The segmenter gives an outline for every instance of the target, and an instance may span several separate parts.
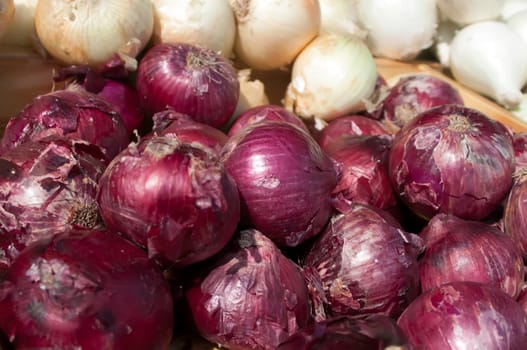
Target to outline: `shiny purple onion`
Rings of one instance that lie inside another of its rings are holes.
[[[120,236],[111,232],[73,229],[54,237],[36,242],[18,255],[9,270],[5,280],[0,286],[0,328],[17,349],[160,349],[167,349],[173,335],[173,302],[168,283],[164,279],[161,271],[148,257],[146,253]]]
[[[242,224],[260,230],[280,246],[297,246],[305,240],[318,234],[326,224],[332,212],[331,199],[331,192],[337,183],[338,177],[332,161],[321,149],[314,139],[306,132],[292,124],[274,121],[264,121],[247,127],[229,139],[222,153],[222,158],[228,172],[232,175],[239,188],[242,211]]]
[[[463,105],[464,101],[458,90],[444,80],[429,74],[411,74],[400,78],[389,90],[388,94],[382,103],[383,112],[382,119],[388,130],[395,132],[408,123],[419,114],[433,107],[446,104],[454,104]]]
[[[421,291],[426,291],[445,283],[456,281],[471,281],[489,284],[499,288],[513,298],[518,297],[524,278],[524,270],[521,252],[515,242],[496,227],[484,222],[464,220],[451,215],[443,214],[437,214],[420,233],[425,242],[425,251],[419,262]]]
[[[205,150],[180,142],[172,137],[154,136],[136,144],[132,144],[118,155],[107,168],[99,182],[98,201],[102,218],[109,229],[121,233],[139,245],[146,248],[151,257],[170,267],[182,267],[206,259],[219,252],[234,234],[240,215],[239,195],[235,184],[215,155]]]
[[[377,120],[361,115],[349,115],[347,116],[343,116],[332,120],[323,128],[318,137],[317,140],[321,147],[324,149],[333,141],[343,136],[363,136],[386,135],[390,135],[382,123]]]
[[[468,220],[481,220],[488,216],[500,206],[511,187],[514,168],[514,154],[511,135],[504,125],[492,119],[475,109],[458,105],[442,105],[423,112],[397,134],[392,144],[389,156],[389,171],[393,186],[400,197],[416,215],[428,219],[438,213],[452,214]]]
[[[178,112],[190,115],[197,121],[219,128],[228,122],[236,109],[240,89],[236,70],[230,62],[217,53],[209,49],[185,43],[163,43],[156,45],[149,49],[139,63],[137,73],[136,84],[142,106],[146,113],[151,115],[170,107]]]
[[[278,105],[260,105],[248,109],[237,118],[230,127],[227,134],[230,137],[237,133],[242,129],[248,125],[266,120],[283,121],[291,123],[299,127],[309,133],[309,131],[306,125],[301,118],[294,114],[283,107]]]
[[[186,297],[195,325],[201,336],[216,344],[232,349],[272,350],[298,330],[307,326],[311,321],[308,290],[299,266],[282,254],[278,247],[262,233],[253,229],[240,231],[222,252],[203,264],[198,265],[198,270],[190,273],[191,280],[186,292]]]
[[[419,293],[419,274],[417,258],[422,249],[422,241],[419,236],[404,231],[391,215],[372,206],[355,203],[346,213],[334,216],[325,231],[319,236],[307,255],[303,264],[308,280],[320,283],[323,295],[318,295],[319,287],[311,288],[315,302],[321,301],[328,316],[349,315],[385,314],[390,317],[397,317],[404,309]],[[317,317],[320,310],[316,310]]]
[[[523,310],[521,305],[501,290],[493,286],[476,282],[464,281],[446,283],[422,294],[411,303],[396,321],[410,343],[415,349],[424,350],[453,349],[483,349],[487,350],[518,349],[523,349],[527,343],[527,315]]]
[[[525,170],[518,172],[511,189],[505,201],[502,219],[503,231],[513,239],[521,250],[524,257],[527,258],[527,175]]]
[[[2,153],[14,148],[20,144],[31,140],[36,141],[52,135],[63,136],[73,139],[81,139],[100,147],[108,160],[113,158],[116,154],[127,146],[130,141],[130,135],[126,128],[116,107],[112,105],[100,96],[96,95],[74,85],[70,85],[66,90],[58,90],[38,96],[16,115],[10,119],[6,127],[0,144]]]

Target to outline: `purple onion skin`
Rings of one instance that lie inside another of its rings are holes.
[[[319,279],[324,294],[321,298],[315,294],[315,298],[323,299],[328,316],[383,314],[390,317],[397,317],[404,309],[419,293],[419,274],[417,258],[422,249],[422,241],[419,236],[404,231],[393,217],[380,209],[367,205],[355,204],[347,213],[334,216],[327,228],[320,236],[308,252],[303,265],[306,273],[312,273],[308,280]]]
[[[397,322],[411,345],[420,350],[455,349],[463,349],[472,350],[481,349],[490,350],[523,349],[527,343],[527,315],[523,310],[520,304],[498,288],[482,283],[465,281],[449,282],[422,294],[411,303],[399,318]]]
[[[167,349],[172,337],[173,327],[173,304],[169,286],[158,266],[149,260],[146,253],[120,236],[109,232],[74,229],[49,239],[36,242],[21,253],[12,264],[5,280],[0,286],[0,327],[17,349],[111,349]]]
[[[380,350],[392,346],[396,349],[403,350],[410,350],[404,335],[393,319],[384,315],[368,315],[351,317],[347,316],[336,317],[320,322],[316,322],[305,328],[300,330],[279,346],[277,350],[322,350],[326,349],[339,350],[357,349],[364,350]]]
[[[309,131],[305,123],[296,115],[281,106],[275,105],[263,105],[254,107],[247,110],[238,117],[230,127],[227,133],[228,136],[231,137],[242,129],[248,125],[267,120],[289,122],[309,133]]]
[[[388,173],[388,154],[391,143],[391,138],[382,136],[347,136],[336,140],[325,148],[326,153],[339,164],[341,176],[337,185],[332,192],[333,205],[339,212],[346,212],[353,203],[369,204],[384,210],[397,212],[398,204],[397,197],[393,189]]]
[[[361,115],[349,115],[337,118],[329,122],[327,126],[323,128],[317,140],[321,147],[325,150],[333,141],[345,136],[365,136],[390,135],[381,122],[377,120]]]
[[[191,117],[187,115],[179,113],[171,109],[156,113],[153,117],[153,129],[151,135],[166,136],[174,137],[181,141],[196,147],[204,147],[215,154],[219,154],[229,137],[222,131],[207,124],[201,123],[196,121]]]
[[[145,112],[151,115],[170,107],[178,112],[190,115],[197,121],[219,128],[227,123],[236,109],[240,89],[236,71],[232,64],[217,53],[209,49],[184,43],[163,43],[156,45],[149,49],[139,63],[137,73],[136,84],[142,106]]]
[[[222,252],[206,262],[191,274],[192,279],[186,291],[186,297],[195,325],[202,336],[212,342],[235,350],[269,350],[274,349],[291,335],[311,322],[308,291],[300,267],[283,255],[276,245],[262,233],[252,228],[238,233],[226,248]]]
[[[522,170],[527,168],[527,132],[520,132],[518,133],[513,133],[513,144],[515,156],[515,160],[516,170]]]
[[[264,121],[247,127],[229,139],[222,152],[222,158],[226,168],[237,183],[240,194],[242,224],[257,229],[265,234],[280,246],[294,247],[321,232],[332,213],[331,192],[338,182],[338,175],[333,162],[321,149],[312,136],[301,129],[289,123],[273,121]]]
[[[445,283],[456,281],[473,281],[493,285],[514,298],[518,297],[524,278],[524,270],[522,256],[515,242],[497,228],[486,223],[475,221],[464,220],[451,215],[437,213],[419,235],[425,240],[425,251],[419,262],[421,291],[426,291]]]
[[[130,136],[117,109],[100,96],[89,92],[81,88],[70,88],[66,90],[59,90],[43,95],[38,96],[16,115],[9,120],[0,143],[1,153],[14,148],[20,144],[31,140],[36,141],[54,135],[67,137],[73,139],[80,139],[99,146],[108,160],[112,159],[115,155],[127,146],[130,141]]]
[[[452,214],[468,220],[482,220],[499,207],[511,188],[514,169],[514,154],[511,135],[504,125],[493,120],[475,109],[458,105],[442,105],[428,110],[422,113],[397,133],[389,153],[389,172],[393,187],[400,197],[416,215],[428,219],[439,213]]]
[[[26,246],[39,239],[66,231],[75,226],[90,228],[102,228],[96,197],[98,189],[98,182],[106,167],[99,148],[85,142],[56,137],[51,137],[38,141],[29,141],[3,154],[0,161],[0,256],[6,259],[7,264]]]
[[[389,131],[396,132],[419,114],[433,107],[448,104],[464,105],[464,102],[458,90],[444,80],[428,74],[414,74],[406,76],[400,78],[395,85],[390,88],[388,94],[382,103],[383,109],[382,120]]]
[[[515,241],[520,249],[523,256],[527,259],[527,234],[526,230],[527,224],[527,177],[525,171],[520,171],[514,181],[511,189],[505,201],[502,219],[503,231]]]
[[[135,130],[139,130],[143,123],[145,116],[140,105],[137,90],[126,83],[121,81],[106,79],[104,86],[98,93],[98,95],[104,98],[113,105],[117,109],[128,132],[131,133]]]
[[[527,285],[525,282],[522,286],[520,293],[516,300],[521,305],[523,309],[526,313],[527,315]]]
[[[240,201],[235,182],[227,173],[217,157],[202,149],[196,148],[169,137],[156,136],[145,140],[136,145],[132,144],[113,159],[99,181],[98,201],[102,218],[108,228],[121,233],[142,247],[146,247],[150,256],[165,265],[176,268],[182,267],[208,258],[220,251],[234,234],[240,215]]]

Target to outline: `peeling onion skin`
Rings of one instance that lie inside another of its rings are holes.
[[[427,110],[419,115],[397,133],[389,153],[389,171],[393,186],[396,192],[415,215],[428,219],[439,213],[452,214],[464,219],[473,220],[480,220],[485,218],[501,205],[511,187],[514,169],[514,153],[511,134],[504,125],[471,108],[458,105],[441,105]]]
[[[332,212],[331,199],[331,192],[338,182],[338,175],[334,162],[323,152],[312,136],[301,129],[289,123],[276,121],[265,121],[248,126],[238,133],[230,137],[222,152],[221,158],[227,170],[237,183],[240,194],[243,227],[252,227],[264,233],[280,246],[293,247],[318,234],[327,223]]]
[[[465,349],[469,350],[484,349],[488,350],[517,349],[523,349],[527,341],[527,314],[523,311],[522,306],[504,292],[492,286],[475,282],[458,281],[445,284],[422,294],[412,302],[398,319],[397,323],[413,347],[422,350],[451,349]]]
[[[145,252],[116,234],[104,231],[73,229],[50,239],[39,241],[27,249],[16,258],[0,288],[0,327],[16,348],[107,349],[167,349],[172,337],[174,319],[172,298],[170,288],[158,266],[149,260]]]
[[[524,279],[524,267],[521,253],[515,242],[496,227],[482,222],[464,220],[451,215],[443,214],[438,214],[431,219],[426,227],[421,231],[420,235],[425,241],[425,251],[419,262],[421,291],[424,292],[445,283],[456,281],[472,281],[493,285],[514,298],[518,298]]]
[[[166,266],[178,268],[206,259],[219,252],[233,235],[240,217],[240,203],[236,184],[228,174],[216,156],[205,149],[197,148],[167,136],[157,136],[146,139],[138,144],[133,144],[116,156],[101,177],[97,197],[102,218],[109,229],[119,232],[139,245],[147,249],[150,256]]]
[[[405,232],[392,216],[372,206],[356,203],[344,214],[335,215],[328,226],[307,253],[303,266],[307,274],[312,274],[306,278],[321,283],[324,296],[319,296],[316,288],[309,289],[315,291],[314,298],[322,301],[327,316],[382,314],[396,318],[419,293],[419,275],[417,257],[422,250],[423,244],[422,239],[417,235]]]
[[[515,180],[504,205],[504,210],[502,219],[503,229],[517,244],[520,248],[523,256],[527,258],[527,234],[526,230],[527,226],[527,174],[524,170]]]
[[[108,160],[112,159],[116,154],[127,146],[130,141],[130,136],[116,108],[101,97],[86,91],[82,88],[77,88],[73,86],[65,90],[57,90],[50,93],[35,97],[24,109],[10,119],[3,134],[1,142],[1,149],[2,153],[17,146],[22,143],[31,140],[37,140],[53,135],[64,136],[74,139],[81,139],[99,146],[105,154]]]
[[[24,248],[37,240],[67,231],[74,226],[89,228],[101,228],[102,224],[96,199],[98,188],[98,182],[105,169],[104,157],[99,148],[86,142],[57,137],[52,137],[38,141],[28,141],[5,153],[0,159],[0,255],[8,266],[13,258]]]
[[[276,245],[262,233],[253,229],[240,231],[222,252],[206,262],[197,266],[197,271],[190,273],[191,279],[185,293],[187,302],[190,308],[194,322],[201,336],[214,343],[220,344],[230,349],[273,350],[291,335],[311,322],[308,291],[300,267],[283,255]]]
[[[240,91],[240,86],[237,76],[237,72],[231,62],[212,50],[194,45],[182,43],[160,43],[149,49],[139,63],[136,81],[137,89],[141,103],[146,114],[151,115],[170,107],[178,112],[189,115],[197,121],[219,128],[228,122],[236,108]]]

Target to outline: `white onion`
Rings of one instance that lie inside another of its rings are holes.
[[[465,25],[480,21],[496,19],[500,16],[505,0],[437,0],[437,4],[440,14],[444,17],[458,24]]]
[[[359,21],[355,2],[348,0],[319,0],[321,16],[321,21],[320,32],[323,33],[352,34],[362,37],[366,36],[367,32],[357,25]]]

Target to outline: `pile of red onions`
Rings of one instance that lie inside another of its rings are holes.
[[[38,241],[16,257],[0,287],[0,328],[16,348],[49,349],[53,348],[70,349],[167,349],[172,337],[174,317],[173,304],[169,286],[160,269],[149,259],[145,252],[116,234],[103,231],[73,229],[50,239]]]
[[[303,130],[287,122],[273,121],[265,121],[247,126],[229,139],[222,153],[222,159],[228,172],[232,175],[239,189],[242,208],[242,224],[257,229],[265,234],[279,245],[293,247],[318,234],[326,224],[332,212],[331,193],[337,183],[338,177],[333,162],[321,149],[313,137]]]
[[[234,113],[237,105],[240,89],[236,71],[232,64],[218,53],[207,48],[185,43],[163,43],[155,45],[149,49],[139,63],[136,80],[136,84],[142,106],[146,113],[150,115],[170,107],[176,111],[190,116],[200,122],[216,127],[220,127],[226,124]]]
[[[523,349],[527,341],[527,315],[523,310],[520,304],[498,288],[477,282],[459,281],[441,285],[422,294],[413,301],[399,317],[397,322],[413,348],[419,349]]]
[[[252,229],[239,232],[224,251],[202,265],[198,265],[191,275],[189,285],[186,291],[186,297],[195,325],[202,336],[212,342],[231,349],[253,349],[272,350],[300,329],[307,327],[311,320],[308,290],[300,267],[284,255],[272,241],[259,231]]]
[[[73,139],[80,139],[100,147],[108,160],[113,158],[116,154],[126,147],[130,141],[130,134],[126,128],[116,107],[97,95],[71,84],[67,89],[54,91],[43,95],[38,96],[16,115],[10,119],[4,131],[0,146],[2,154],[24,142],[31,140],[35,141],[53,135],[63,136]]]
[[[395,191],[415,214],[428,219],[438,213],[446,213],[470,220],[480,220],[485,218],[498,208],[511,188],[514,169],[514,152],[511,135],[504,125],[491,119],[475,109],[458,105],[442,105],[427,110],[419,115],[397,133],[391,147],[389,157],[389,174]]]
[[[202,148],[197,148],[169,136],[154,136],[145,139],[137,144],[133,144],[117,155],[106,169],[99,182],[98,201],[101,215],[108,229],[121,233],[142,247],[146,248],[151,257],[170,267],[181,267],[206,259],[219,252],[231,238],[235,231],[240,217],[240,202],[236,184],[225,170],[216,155]]]

